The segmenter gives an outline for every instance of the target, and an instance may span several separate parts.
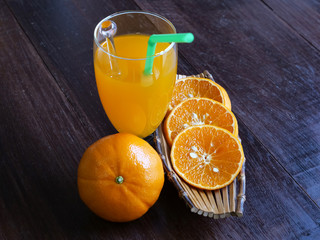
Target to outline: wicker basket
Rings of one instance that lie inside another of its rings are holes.
[[[215,218],[213,219],[224,218],[230,216],[236,216],[241,217],[243,214],[244,203],[246,199],[245,194],[245,160],[239,174],[235,180],[229,185],[221,189],[212,191],[198,189],[188,184],[176,174],[172,167],[170,159],[170,148],[166,142],[162,129],[162,123],[156,131],[154,135],[155,143],[157,149],[163,162],[168,178],[175,186],[179,190],[179,195],[186,203],[188,207],[190,207],[191,211],[200,215]],[[193,75],[192,77],[202,77],[214,80],[212,76],[207,70],[202,73],[197,75]],[[184,75],[178,75],[177,79],[187,77]]]

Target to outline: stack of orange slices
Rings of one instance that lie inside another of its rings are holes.
[[[231,103],[228,95],[224,88],[209,79],[191,77],[177,80],[168,112],[163,125],[163,131],[167,142],[171,149],[170,155],[173,168],[179,176],[192,186],[202,189],[209,190],[214,190],[222,188],[230,184],[236,177],[240,171],[244,160],[244,155],[242,147],[238,137],[238,124],[236,118],[231,110]]]

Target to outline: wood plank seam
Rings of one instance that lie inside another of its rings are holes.
[[[58,81],[56,76],[55,75],[50,69],[50,67],[46,62],[29,36],[22,26],[12,10],[8,4],[7,1],[4,0],[4,2],[9,11],[17,25],[19,26],[19,29],[24,35],[29,42],[33,49],[37,54],[41,60],[41,61],[54,80],[54,81],[57,86],[57,87],[66,100],[73,111],[78,117],[80,123],[84,128],[92,130],[91,134],[95,134],[92,136],[95,138],[99,138],[99,135],[97,129],[96,129],[82,109],[80,105],[76,103],[76,101],[71,99],[73,98],[71,89],[67,85],[63,86],[62,85],[62,81]],[[63,76],[58,76],[64,78],[62,73],[61,75]],[[67,91],[62,90],[67,88]],[[69,94],[66,93],[69,92]]]
[[[240,118],[236,116],[237,120],[243,124],[252,135],[256,141],[260,144],[263,149],[270,154],[270,158],[275,160],[281,167],[299,187],[307,196],[319,209],[320,207],[311,197],[306,191],[297,181],[293,175],[292,176],[285,167],[275,156],[260,140],[252,131]],[[245,154],[248,155],[249,153]]]
[[[300,33],[290,24],[283,18],[274,11],[272,7],[263,0],[260,0],[263,4],[264,5],[270,10],[271,10],[271,12],[283,22],[294,32],[303,39],[317,51],[320,52],[320,49],[318,48],[302,34]]]

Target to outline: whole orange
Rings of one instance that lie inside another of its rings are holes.
[[[134,135],[125,133],[119,133],[102,138],[90,146],[85,152],[80,162],[78,169],[78,188],[80,197],[87,206],[97,215],[107,220],[115,222],[124,222],[133,220],[138,218],[145,214],[151,206],[155,203],[159,196],[164,183],[164,173],[161,160],[157,152],[144,140]]]

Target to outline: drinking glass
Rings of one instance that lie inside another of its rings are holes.
[[[177,71],[177,43],[158,43],[155,54],[150,57],[154,58],[152,74],[148,75],[144,74],[148,41],[151,34],[165,34],[176,33],[175,28],[171,22],[158,14],[139,11],[125,11],[112,14],[99,22],[94,31],[94,49],[93,47],[95,77],[100,99],[106,113],[113,126],[120,132],[126,132],[131,133],[143,138],[151,134],[159,126],[166,114],[169,103],[171,99]]]

